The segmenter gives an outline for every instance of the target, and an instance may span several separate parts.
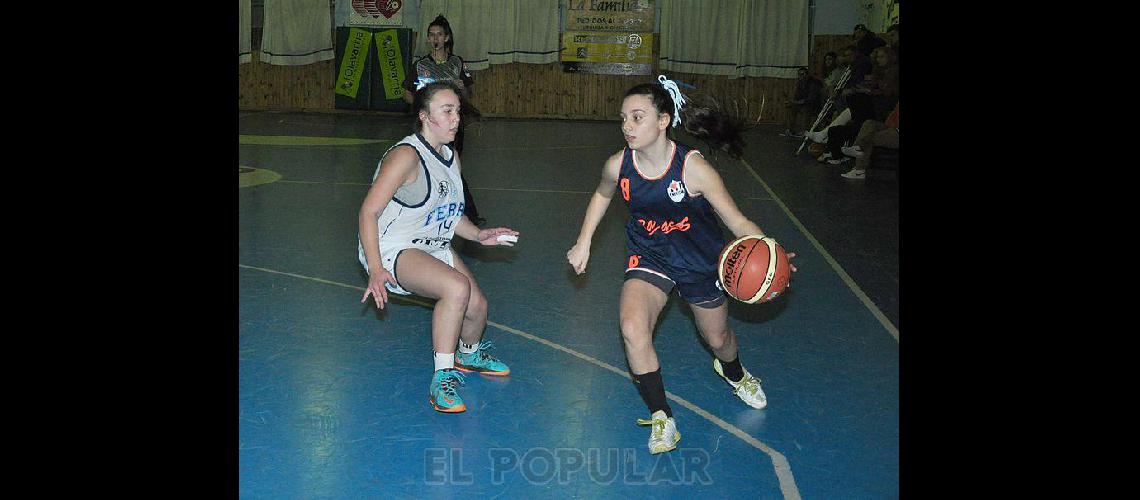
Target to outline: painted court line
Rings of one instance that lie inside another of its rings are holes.
[[[667,397],[766,454],[770,457],[784,498],[791,500],[800,500],[800,495],[789,463],[784,455],[738,428],[688,401],[666,390]],[[590,356],[537,336],[488,320],[487,324],[503,331],[547,346],[583,360],[596,366],[614,373],[625,379],[629,379],[628,372]],[[302,275],[247,265],[237,264],[241,268],[255,270],[273,274],[277,274],[355,290],[363,293],[366,288]],[[433,304],[412,298],[389,293],[389,299],[429,307]]]
[[[592,149],[620,149],[622,146],[591,144],[593,145],[577,145],[555,146],[513,146],[491,147],[478,147],[478,151],[497,151],[514,150],[518,151],[535,150],[555,150]]]
[[[547,190],[541,189],[525,189],[503,188],[492,188],[468,187],[472,190],[491,191],[500,191],[534,193],[574,194],[592,194],[592,191]],[[348,182],[312,181],[286,180],[278,180],[279,183],[306,184],[354,185],[355,186],[371,186],[371,183]]]
[[[761,185],[795,225],[808,239],[814,247],[825,259],[852,291],[879,321],[882,326],[899,342],[899,331],[861,289],[839,264],[826,250],[820,242],[815,238],[757,173],[745,159],[741,158],[740,160],[748,171]]]
[[[541,189],[492,188],[483,187],[469,187],[470,190],[533,193],[565,194],[588,195],[593,194],[592,191],[549,190]],[[311,181],[289,180],[278,180],[279,183],[302,184],[318,184],[341,185],[367,186],[371,186],[371,183],[349,182]],[[757,200],[762,200],[766,201],[772,199],[767,197],[746,197],[742,199]]]
[[[399,140],[389,139],[371,139],[318,136],[261,135],[247,135],[242,134],[238,137],[240,145],[293,146],[350,146],[383,143],[395,143]],[[587,149],[616,148],[621,146],[591,144],[585,145],[545,146],[541,147],[533,146],[517,146],[483,147],[477,148],[482,151],[502,151],[515,150],[519,151],[536,150],[564,150]]]
[[[398,141],[387,139],[368,139],[333,137],[303,136],[243,135],[239,136],[239,145],[297,146],[351,146],[382,143],[394,143]]]
[[[570,194],[581,194],[588,195],[593,194],[593,191],[550,190],[542,189],[493,188],[481,187],[468,187],[472,190],[535,193]],[[280,180],[276,181],[282,183],[305,184],[321,184],[342,185],[371,186],[371,183],[347,182],[313,181],[285,180]],[[772,198],[764,197],[747,197],[743,199],[756,200],[769,200]]]
[[[536,193],[574,194],[593,194],[593,191],[581,191],[559,190],[531,189],[501,188],[472,187],[468,189],[475,190],[496,191]]]
[[[368,186],[371,186],[371,183],[349,182],[341,182],[319,181],[310,181],[288,180],[278,180],[277,182],[281,183],[302,184],[317,184],[340,185]]]

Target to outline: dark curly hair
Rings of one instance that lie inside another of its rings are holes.
[[[710,99],[697,97],[697,100],[706,102],[696,102],[689,98],[680,111],[681,124],[685,131],[697,138],[704,141],[717,150],[725,152],[735,159],[742,156],[745,143],[742,137],[743,123],[717,109],[716,103]],[[674,116],[674,100],[660,83],[647,83],[634,86],[624,96],[645,95],[649,97],[658,113],[670,115],[670,122]]]

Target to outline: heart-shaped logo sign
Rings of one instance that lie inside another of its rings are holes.
[[[375,8],[375,0],[352,0],[351,3],[353,9],[358,15],[365,16],[370,15],[369,10]]]
[[[361,16],[370,16],[377,19],[382,13],[382,9],[377,5],[378,2],[386,0],[352,0],[351,4],[354,11]],[[386,17],[390,17],[390,15],[385,14]]]
[[[383,3],[383,7],[380,7],[379,12],[386,18],[390,18],[397,13],[402,6],[402,2],[399,0],[376,0],[372,3]]]

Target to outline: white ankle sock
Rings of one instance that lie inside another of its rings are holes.
[[[461,353],[468,354],[476,352],[479,342],[473,345],[469,345],[465,343],[461,338],[458,344],[458,351]]]
[[[439,370],[451,368],[454,368],[454,364],[455,352],[451,353],[434,353],[434,360],[435,370]]]

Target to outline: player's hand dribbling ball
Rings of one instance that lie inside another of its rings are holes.
[[[748,304],[760,303],[772,300],[782,293],[788,287],[792,270],[786,251],[773,238],[749,235],[737,239],[728,244],[721,252],[718,261],[718,272],[720,281],[726,293],[733,298]]]

